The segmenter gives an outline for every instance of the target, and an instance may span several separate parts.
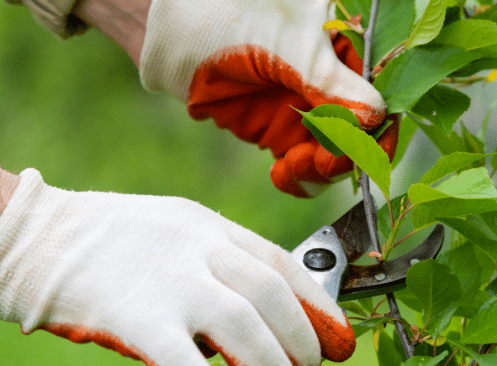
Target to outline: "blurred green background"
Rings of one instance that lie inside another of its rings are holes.
[[[271,183],[268,172],[273,161],[270,151],[262,151],[233,137],[230,132],[217,129],[212,121],[197,122],[190,119],[182,105],[167,95],[148,93],[142,89],[136,68],[123,51],[95,30],[63,43],[36,24],[26,8],[9,6],[0,1],[0,165],[17,173],[30,166],[38,169],[48,184],[65,189],[80,191],[89,190],[144,194],[180,196],[195,200],[288,249],[294,247],[321,226],[332,222],[359,200],[359,196],[353,197],[350,181],[341,182],[313,200],[297,199],[276,190]],[[81,365],[137,365],[136,361],[129,360],[93,344],[77,345],[41,331],[25,336],[19,331],[19,325],[0,322],[0,364],[8,366]],[[392,197],[406,190],[407,186],[423,174],[423,168],[432,164],[440,155],[417,134],[410,148],[408,162],[397,168],[393,178]],[[359,338],[356,354],[343,365],[376,365],[370,335]],[[480,119],[494,94],[487,93],[474,112]],[[495,129],[488,136],[495,136]]]

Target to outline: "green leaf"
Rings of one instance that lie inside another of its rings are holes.
[[[485,291],[478,291],[473,297],[461,299],[460,304],[457,310],[453,316],[459,317],[463,317],[471,319],[477,314],[481,306],[492,297]]]
[[[454,339],[449,339],[449,342],[461,349],[470,356],[475,359],[479,365],[480,366],[493,366],[497,365],[497,354],[491,354],[481,355],[477,352],[466,346],[458,341]]]
[[[488,255],[495,262],[497,262],[497,241],[491,239],[484,233],[481,230],[478,226],[466,220],[446,217],[439,220],[453,229],[459,232]]]
[[[497,24],[489,20],[473,19],[467,19],[454,22],[443,29],[442,30],[436,39],[434,39],[433,43],[446,45],[460,48],[469,51],[497,44]]]
[[[296,109],[303,117],[302,122],[306,128],[308,128],[322,146],[337,157],[343,155],[343,153],[332,141],[315,126],[309,118],[312,117],[333,117],[340,118],[348,122],[357,127],[361,126],[357,117],[348,109],[339,105],[326,104],[316,107],[308,112],[302,112]]]
[[[421,305],[428,319],[433,317],[449,308],[453,302],[456,302],[461,297],[461,286],[457,277],[451,273],[449,267],[445,265],[437,263],[434,259],[428,259],[415,264],[408,270],[406,283],[408,287],[414,294]]]
[[[370,313],[372,313],[375,311],[372,297],[368,297],[366,298],[358,299],[358,301],[364,309]]]
[[[344,119],[353,125],[359,128],[361,127],[359,120],[351,110],[347,108],[340,105],[330,104],[324,104],[316,107],[307,113],[315,117],[332,117]]]
[[[392,231],[392,227],[389,209],[387,202],[377,211],[378,225],[378,229],[384,237],[386,239],[388,239]],[[402,195],[398,196],[391,200],[391,204],[392,208],[393,216],[395,220],[400,216],[400,208],[402,199],[404,199],[404,203],[407,199],[407,193]]]
[[[437,339],[447,328],[450,324],[452,318],[459,306],[457,302],[451,304],[448,308],[432,317],[428,322],[426,329],[427,332],[431,335],[433,339]]]
[[[392,163],[392,167],[396,167],[401,160],[405,153],[418,127],[416,123],[407,115],[405,115],[400,124],[400,128],[398,142],[394,158]]]
[[[485,212],[487,213],[482,213],[478,215],[471,216],[467,218],[469,222],[477,225],[487,236],[493,240],[497,240],[497,212]]]
[[[468,243],[445,252],[440,255],[437,260],[439,263],[447,265],[458,278],[461,284],[462,292],[462,297],[473,297],[479,289],[482,284],[481,280],[482,274],[482,268],[478,265],[474,264],[478,262],[475,252],[474,244],[468,242]]]
[[[429,171],[425,173],[423,177],[419,181],[419,183],[430,185],[445,177],[453,172],[458,170],[470,164],[492,154],[478,154],[462,152],[456,152],[449,155],[442,156]]]
[[[398,45],[406,39],[409,35],[415,15],[415,0],[405,0],[401,1],[395,0],[382,0],[379,5],[376,23],[375,24],[373,41],[372,42],[371,65],[376,65],[390,50]],[[353,0],[342,0],[342,3],[349,13],[354,16],[361,13],[361,25],[365,30],[368,25],[371,6],[371,0],[363,0],[359,1]],[[346,19],[336,6],[337,19]],[[363,58],[363,52],[358,54]]]
[[[361,124],[357,118],[351,110],[340,105],[332,104],[323,104],[315,108],[308,112],[303,112],[293,108],[303,116],[302,122],[309,130],[323,147],[337,157],[343,155],[343,152],[325,135],[317,128],[312,123],[309,119],[309,117],[333,117],[340,118],[348,122],[357,127],[361,127]]]
[[[493,0],[477,0],[480,5],[493,5]]]
[[[461,19],[461,14],[460,10],[461,9],[456,6],[450,6],[449,2],[451,1],[449,0],[448,0],[446,12],[445,14],[444,27],[452,23]]]
[[[417,114],[422,116],[444,131],[447,136],[450,136],[451,131],[454,124],[468,109],[471,101],[469,97],[465,94],[449,87],[436,85],[425,94],[421,98],[413,108],[412,111]]]
[[[444,351],[444,352],[440,354],[435,357],[423,356],[415,356],[402,363],[400,366],[435,366],[444,359],[444,358],[448,356],[448,351]]]
[[[365,317],[369,316],[368,315],[359,304],[356,303],[351,301],[345,301],[339,303],[339,306],[344,308],[348,311],[352,312],[358,315]]]
[[[345,120],[340,118],[330,117],[316,117],[304,112],[299,112],[317,129],[330,140],[365,172],[373,180],[388,199],[389,195],[390,178],[391,168],[388,156],[384,150],[377,144],[374,138]]]
[[[497,190],[493,185],[486,168],[477,168],[464,171],[458,175],[454,176],[439,184],[436,189],[443,193],[459,198],[478,199],[497,199]]]
[[[410,289],[406,287],[407,288],[395,292],[395,296],[397,300],[399,300],[407,306],[412,309],[418,312],[422,312],[422,307],[418,300],[416,296]]]
[[[378,366],[397,366],[404,361],[404,356],[398,351],[392,338],[388,333],[382,329],[375,332],[373,336],[374,344],[378,360]]]
[[[461,121],[461,131],[462,129],[464,144],[465,142],[466,151],[473,153],[477,153],[479,154],[484,153],[484,143],[474,135],[469,132]],[[482,167],[485,166],[485,159],[483,158],[474,162],[470,165],[474,168]]]
[[[466,238],[461,234],[457,231],[453,230],[451,231],[450,246],[451,248],[455,248],[459,246],[463,245],[469,241],[467,238]]]
[[[428,43],[434,39],[440,32],[444,23],[446,8],[446,0],[430,0],[430,1],[424,13],[415,27],[405,44],[405,48],[409,49]]]
[[[486,287],[486,291],[488,291],[492,293],[492,296],[497,296],[497,278],[496,278]]]
[[[463,336],[460,341],[465,344],[474,344],[497,343],[497,297],[493,297],[483,305],[476,316],[471,320],[467,326]]]
[[[466,151],[463,139],[453,130],[448,138],[440,129],[435,126],[431,125],[426,125],[422,123],[416,122],[417,124],[430,139],[441,153],[444,155],[448,155],[457,151]]]
[[[438,82],[448,75],[464,66],[470,62],[482,57],[482,55],[465,51],[457,48],[445,46],[432,46],[412,49],[405,52],[391,61],[378,76],[373,84],[382,95],[386,102],[388,107],[388,113],[404,112],[411,109],[422,96]]]
[[[497,58],[483,57],[483,58],[473,61],[468,64],[462,68],[450,74],[449,77],[462,77],[471,76],[483,70],[489,70],[497,68]]]
[[[492,46],[483,47],[476,50],[474,50],[485,57],[496,58],[497,58],[497,45],[490,45]]]
[[[392,319],[393,318],[381,317],[379,318],[372,318],[357,324],[353,324],[352,326],[356,338],[360,337],[363,334],[367,332],[377,326],[386,323]]]
[[[413,210],[412,215],[412,222],[416,228],[421,228],[438,221],[444,221],[440,218],[450,218],[477,214],[485,212],[497,211],[497,191],[493,185],[485,168],[479,168],[465,171],[448,179],[435,188],[419,183],[411,185],[408,194],[412,203],[416,205]]]
[[[490,268],[492,275],[495,270],[495,264],[490,261],[480,261],[476,254],[479,250],[471,241],[443,253],[438,257],[437,262],[448,265],[453,273],[457,276],[461,284],[462,290],[462,296],[456,314],[469,318],[473,317],[480,306],[488,299],[488,295],[484,292],[479,291],[479,288],[489,279],[487,269]],[[471,265],[478,262],[478,266]]]

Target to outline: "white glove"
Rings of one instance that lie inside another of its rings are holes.
[[[352,169],[352,162],[346,157],[337,158],[319,145],[312,135],[301,123],[302,118],[291,106],[307,111],[320,104],[339,104],[353,110],[365,130],[373,130],[385,120],[386,105],[378,91],[358,74],[362,69],[362,61],[348,40],[338,37],[332,45],[329,33],[322,28],[323,24],[334,17],[334,6],[330,0],[152,0],[147,20],[145,39],[140,61],[140,74],[145,87],[154,91],[167,91],[188,104],[188,111],[194,119],[213,118],[219,127],[229,129],[241,139],[258,144],[262,148],[270,148],[278,160],[271,171],[272,182],[282,191],[302,197],[314,196],[330,183],[334,177]],[[378,141],[393,158],[399,128],[396,123],[388,131],[386,141]]]
[[[76,342],[92,341],[142,361],[148,365],[172,366],[209,365],[193,339],[196,335],[212,349],[221,352],[230,365],[320,365],[321,350],[324,356],[336,360],[344,360],[351,355],[355,347],[354,333],[337,304],[293,261],[288,252],[197,203],[182,198],[130,195],[94,192],[70,192],[46,185],[37,170],[27,169],[21,173],[20,184],[0,218],[0,319],[20,323],[22,331],[27,334],[40,328]]]

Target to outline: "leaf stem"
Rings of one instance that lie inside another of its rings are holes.
[[[407,207],[407,205],[405,205],[403,206],[408,208],[404,208],[404,210],[400,216],[399,215],[398,221],[400,221],[404,219],[404,218],[407,214],[415,205],[410,205],[412,206]],[[408,200],[407,204],[411,203],[410,202],[410,200]]]
[[[444,366],[448,366],[449,364],[449,363],[455,355],[457,352],[458,348],[456,346],[454,350],[452,353],[449,358],[444,365]]]
[[[381,305],[383,303],[386,301],[386,298],[382,300],[374,307],[375,313],[377,310]]]
[[[364,321],[368,320],[367,319],[362,317],[351,317],[349,316],[346,318],[350,319]]]
[[[385,66],[390,60],[398,55],[404,51],[405,40],[398,45],[392,49],[377,63],[373,69],[373,75],[375,76],[381,72]]]
[[[413,235],[419,231],[419,228],[418,230],[414,230],[398,241],[394,244],[393,243],[393,248],[394,248],[404,241],[406,240]]]
[[[390,216],[392,227],[392,229],[395,224],[395,220],[394,220],[392,208],[390,200],[387,200],[388,209],[389,209]]]
[[[398,218],[393,224],[392,231],[388,240],[385,246],[385,250],[382,259],[386,261],[392,249],[399,245],[402,242],[407,239],[414,234],[416,230],[412,232],[400,240],[396,242],[395,241],[399,230],[403,220],[407,214],[415,205],[412,205],[402,211]]]

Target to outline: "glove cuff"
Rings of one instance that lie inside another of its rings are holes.
[[[47,238],[53,225],[59,218],[60,208],[67,199],[66,192],[46,185],[37,170],[30,168],[20,173],[21,179],[19,185],[0,218],[0,319],[20,323],[25,321],[28,314],[28,309],[38,308],[42,309],[45,305],[39,301],[41,297],[48,297],[39,294],[40,290],[39,284],[46,280],[50,273],[48,269],[60,256],[63,249],[63,245],[47,245],[52,242]]]
[[[218,49],[229,44],[225,35],[230,32],[230,24],[240,16],[248,5],[249,1],[239,0],[230,1],[224,0],[153,0],[148,13],[145,38],[140,61],[140,77],[145,88],[152,91],[168,91],[181,101],[186,102],[188,97],[188,90],[196,68],[200,63]]]

